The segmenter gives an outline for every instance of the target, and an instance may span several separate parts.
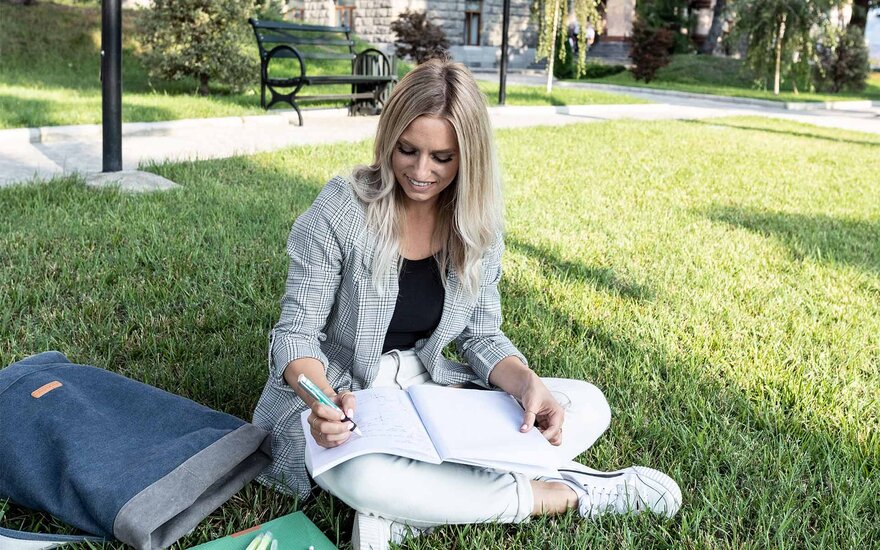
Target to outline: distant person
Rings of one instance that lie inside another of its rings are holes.
[[[533,479],[526,475],[454,463],[433,464],[387,454],[369,454],[348,460],[315,477],[315,483],[356,510],[352,541],[354,549],[383,549],[412,531],[439,525],[486,522],[522,522],[531,517],[577,510],[583,517],[649,511],[672,517],[682,504],[677,482],[657,470],[636,466],[613,472],[599,472],[572,461],[607,429],[611,411],[600,389],[584,381],[539,377],[501,329],[500,276],[503,249],[500,172],[486,102],[470,72],[462,64],[434,59],[417,66],[395,87],[379,119],[373,164],[356,168],[350,177],[337,177],[328,182],[310,207],[295,221],[286,246],[290,261],[279,321],[270,333],[269,376],[254,415],[254,422],[272,431],[274,462],[261,476],[261,481],[304,499],[311,491],[300,413],[307,409],[311,436],[323,448],[345,445],[351,436],[351,424],[298,388],[297,377],[304,373],[355,421],[357,402],[352,391],[374,387],[405,388],[415,384],[476,385],[512,394],[523,405],[521,432],[537,428],[558,451],[559,477]],[[464,363],[446,360],[441,352],[453,341]]]

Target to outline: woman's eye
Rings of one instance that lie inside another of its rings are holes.
[[[403,154],[406,155],[411,155],[415,154],[416,150],[409,150],[402,147],[398,147],[398,151]]]
[[[443,163],[447,163],[451,161],[452,159],[452,157],[441,158],[439,157],[434,157],[437,162]]]

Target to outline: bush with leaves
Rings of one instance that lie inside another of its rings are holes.
[[[795,92],[799,81],[809,86],[810,65],[815,55],[814,46],[815,42],[814,29],[821,25],[831,6],[831,0],[736,0],[733,5],[736,17],[734,33],[746,40],[747,46],[746,63],[762,86],[766,87],[768,81],[772,78],[774,94],[778,95],[783,82],[787,80]]]
[[[673,41],[672,53],[679,54],[692,52],[694,48],[687,29],[695,27],[695,19],[689,6],[694,3],[690,0],[639,0],[635,4],[636,19],[645,23],[648,27],[666,29],[670,31]]]
[[[821,42],[817,47],[817,60],[813,68],[813,76],[814,82],[819,90],[837,93],[845,90],[854,91],[864,90],[870,69],[869,54],[862,30],[855,26],[849,26],[847,30],[836,28],[831,28],[827,30]]]
[[[428,21],[425,13],[412,11],[407,10],[400,14],[399,18],[392,22],[390,27],[396,36],[395,44],[397,56],[402,58],[409,57],[419,64],[439,54],[443,54],[449,47],[449,43],[442,28]]]
[[[616,74],[626,71],[626,67],[622,65],[591,62],[586,62],[580,75],[578,75],[578,62],[577,57],[574,53],[568,40],[560,38],[557,44],[557,58],[554,67],[554,76],[558,79],[597,79]],[[565,57],[562,59],[562,52],[565,52]]]
[[[669,64],[675,44],[675,38],[669,29],[657,27],[652,27],[638,19],[633,25],[632,31],[630,56],[634,64],[632,70],[634,77],[638,80],[643,80],[647,83],[654,79],[657,70]]]
[[[202,95],[209,95],[209,82],[219,82],[237,91],[254,82],[259,74],[259,61],[247,24],[247,18],[253,14],[254,0],[154,0],[149,13],[144,19],[144,42],[145,46],[144,61],[149,70],[151,76],[168,79],[195,78],[199,84],[198,92]]]

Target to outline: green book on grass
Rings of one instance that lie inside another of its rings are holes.
[[[247,546],[259,535],[267,531],[271,531],[273,538],[278,541],[278,550],[309,550],[310,546],[315,550],[337,550],[336,546],[300,511],[298,511],[210,542],[195,546],[190,550],[246,550]]]

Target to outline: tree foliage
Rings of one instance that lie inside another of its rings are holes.
[[[822,40],[817,47],[817,60],[813,67],[814,81],[818,89],[835,93],[846,90],[859,91],[864,89],[867,77],[870,71],[869,52],[864,40],[864,31],[857,26],[851,25],[847,28],[829,26],[826,30]]]
[[[199,81],[199,94],[209,95],[209,82],[214,81],[239,89],[253,82],[259,74],[259,59],[249,40],[250,34],[246,23],[254,8],[253,0],[154,0],[149,15],[144,18],[144,41],[146,48],[143,59],[151,75],[168,79],[192,77]]]
[[[569,4],[568,0],[540,0],[538,4],[539,22],[539,34],[536,55],[536,60],[549,59],[548,73],[552,73],[553,62],[557,57],[564,63],[568,54],[564,48],[559,50],[557,56],[557,40],[566,41],[567,27],[562,22],[566,20],[565,11]],[[600,15],[599,10],[600,0],[571,0],[571,16],[582,31],[578,33],[578,47],[576,73],[577,78],[581,76],[586,72],[586,54],[589,47],[585,30],[590,26],[594,28],[598,36],[604,29],[604,21]]]
[[[630,56],[634,64],[632,71],[635,78],[649,83],[654,78],[656,71],[669,63],[675,44],[675,40],[671,30],[661,27],[652,27],[642,20],[637,20],[633,26]]]
[[[797,80],[808,81],[810,74],[810,60],[814,58],[815,48],[812,33],[823,21],[830,7],[829,0],[739,0],[734,4],[737,17],[735,31],[747,39],[748,47],[745,61],[765,86],[769,77],[773,78],[773,92],[778,95],[781,81],[789,78],[797,91]]]
[[[693,50],[693,46],[690,40],[689,30],[693,23],[689,6],[692,3],[688,0],[641,0],[636,3],[636,18],[649,28],[656,29],[665,29],[669,30],[674,41],[673,53],[687,53]]]
[[[441,27],[428,21],[425,13],[412,11],[407,9],[389,26],[396,36],[395,44],[397,57],[409,57],[419,64],[439,54],[443,54],[449,47],[449,43]]]

